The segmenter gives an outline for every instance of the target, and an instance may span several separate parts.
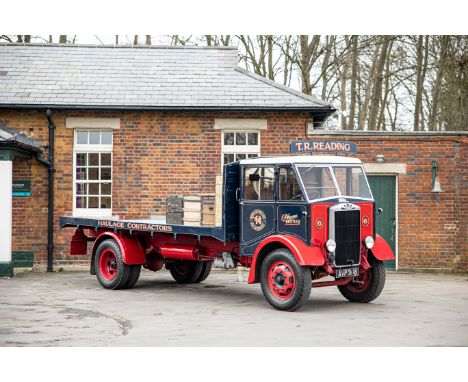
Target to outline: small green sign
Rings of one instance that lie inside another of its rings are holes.
[[[13,180],[12,187],[12,196],[17,197],[29,197],[30,195],[30,180]]]

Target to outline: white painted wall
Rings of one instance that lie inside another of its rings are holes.
[[[12,231],[12,161],[0,161],[0,262],[11,262]]]

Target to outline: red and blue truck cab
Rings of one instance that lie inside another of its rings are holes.
[[[375,214],[379,212],[375,204],[361,161],[355,158],[336,156],[297,156],[252,158],[224,165],[221,226],[214,227],[168,224],[163,220],[122,220],[106,218],[60,217],[60,227],[77,227],[71,242],[71,255],[86,255],[88,241],[94,241],[91,256],[91,271],[104,288],[115,289],[132,288],[138,280],[142,266],[155,272],[166,267],[178,283],[200,283],[209,276],[213,263],[225,267],[241,265],[250,268],[248,283],[261,283],[262,291],[267,301],[276,309],[289,311],[298,310],[309,298],[312,287],[337,286],[342,295],[350,301],[366,303],[376,299],[383,290],[385,282],[385,269],[383,261],[395,259],[390,247],[375,231]]]

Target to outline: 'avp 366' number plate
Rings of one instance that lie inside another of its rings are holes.
[[[352,267],[350,268],[340,268],[336,270],[335,278],[352,277],[354,276],[355,277],[359,275],[359,267]]]

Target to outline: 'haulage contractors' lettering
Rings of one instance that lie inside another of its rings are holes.
[[[132,230],[149,231],[168,232],[172,232],[172,226],[155,224],[140,223],[136,223],[117,221],[113,221],[101,220],[97,222],[99,227],[103,227],[117,229],[127,229]]]

